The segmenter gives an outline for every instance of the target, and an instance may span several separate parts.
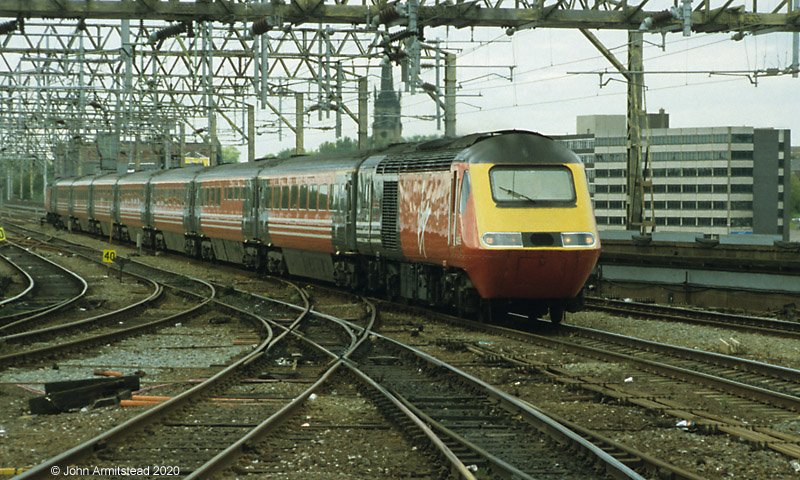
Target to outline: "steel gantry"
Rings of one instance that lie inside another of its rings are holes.
[[[636,198],[641,185],[641,124],[644,75],[641,53],[642,33],[703,33],[732,32],[737,36],[773,32],[800,32],[800,13],[794,0],[784,0],[771,10],[759,11],[756,0],[749,6],[732,4],[734,0],[677,0],[668,9],[651,9],[647,0],[634,4],[624,0],[513,0],[352,2],[339,0],[0,0],[0,16],[9,20],[0,24],[0,67],[0,97],[4,102],[0,117],[3,141],[16,140],[7,147],[21,151],[19,132],[36,132],[33,150],[44,156],[55,139],[72,148],[92,133],[116,131],[119,141],[169,145],[182,131],[199,138],[214,149],[223,135],[250,143],[258,130],[291,128],[298,136],[297,151],[302,150],[302,129],[309,111],[316,110],[318,117],[336,115],[338,134],[343,116],[357,123],[360,143],[366,144],[366,77],[385,57],[403,66],[403,80],[408,91],[419,90],[431,96],[444,117],[446,134],[455,134],[455,57],[424,41],[424,31],[439,27],[498,27],[510,34],[529,28],[580,29],[628,80],[629,227],[642,226],[641,198]],[[592,33],[592,29],[628,31],[631,46],[627,66],[616,60]],[[444,87],[422,83],[418,78],[425,60],[441,59],[445,74]],[[254,125],[254,107],[274,112],[276,120],[264,125]],[[349,104],[359,105],[355,113]]]

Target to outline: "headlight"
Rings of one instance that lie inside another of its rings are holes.
[[[561,233],[562,246],[567,248],[576,247],[591,247],[596,245],[596,238],[592,233],[586,232],[577,232],[573,233]]]
[[[522,247],[522,237],[520,232],[504,232],[502,233],[485,233],[481,238],[484,245],[488,247]]]

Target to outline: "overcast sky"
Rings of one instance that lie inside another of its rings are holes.
[[[426,30],[426,40],[455,39],[447,47],[457,51],[458,81],[457,134],[500,129],[527,129],[549,134],[575,134],[575,116],[597,114],[626,114],[626,87],[620,75],[603,76],[603,81],[612,80],[601,87],[599,75],[569,73],[608,70],[615,70],[578,30],[523,30],[508,38],[502,29],[450,30],[449,36],[444,28]],[[772,68],[785,70],[792,62],[792,36],[789,32],[749,36],[740,41],[733,41],[730,34],[694,34],[690,38],[674,32],[666,36],[665,49],[661,48],[661,34],[645,34],[644,71],[743,71],[734,75],[686,74],[646,74],[646,106],[650,113],[662,108],[669,114],[671,127],[742,126],[788,128],[793,131],[792,144],[800,146],[800,79],[790,76],[758,76],[756,87],[754,71]],[[436,134],[436,122],[413,117],[435,114],[434,104],[427,95],[403,93],[403,136]],[[615,31],[592,31],[623,63],[627,65],[627,33]],[[294,137],[285,130],[283,141],[279,143],[276,135],[259,136],[257,156],[294,146]],[[307,130],[306,149],[313,149],[321,142],[336,140],[332,131]],[[345,120],[344,136],[357,137],[355,123]],[[331,125],[312,115],[310,127]],[[399,66],[394,71],[396,89],[402,90]],[[422,80],[434,83],[433,71],[424,71]],[[761,11],[771,7],[759,5]],[[510,66],[514,66],[512,79]]]

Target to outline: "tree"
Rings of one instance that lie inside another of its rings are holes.
[[[221,156],[220,163],[226,164],[229,163],[237,163],[240,155],[240,151],[236,147],[232,146],[224,146],[221,150]]]

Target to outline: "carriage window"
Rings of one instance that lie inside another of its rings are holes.
[[[571,171],[564,167],[546,167],[494,167],[489,172],[493,198],[499,206],[531,206],[535,204],[552,204],[556,202],[574,202],[576,197]]]
[[[327,184],[319,185],[319,197],[318,208],[321,210],[328,210],[328,197],[329,187]]]
[[[215,200],[215,205],[220,205],[221,203],[221,188],[219,187],[218,186],[215,190],[215,197],[214,202]]]
[[[291,193],[290,208],[293,209],[297,209],[298,203],[298,186],[296,185],[292,185],[291,188]]]
[[[308,207],[308,189],[307,185],[301,185],[299,189],[299,208],[302,210],[306,210]]]
[[[263,203],[262,204],[264,208],[270,208],[272,205],[272,188],[267,186],[264,186],[262,192],[263,199]]]
[[[318,185],[309,185],[309,199],[308,206],[309,210],[317,210],[318,190]]]
[[[289,187],[287,186],[282,186],[281,189],[281,207],[284,209],[288,209],[289,205]]]

